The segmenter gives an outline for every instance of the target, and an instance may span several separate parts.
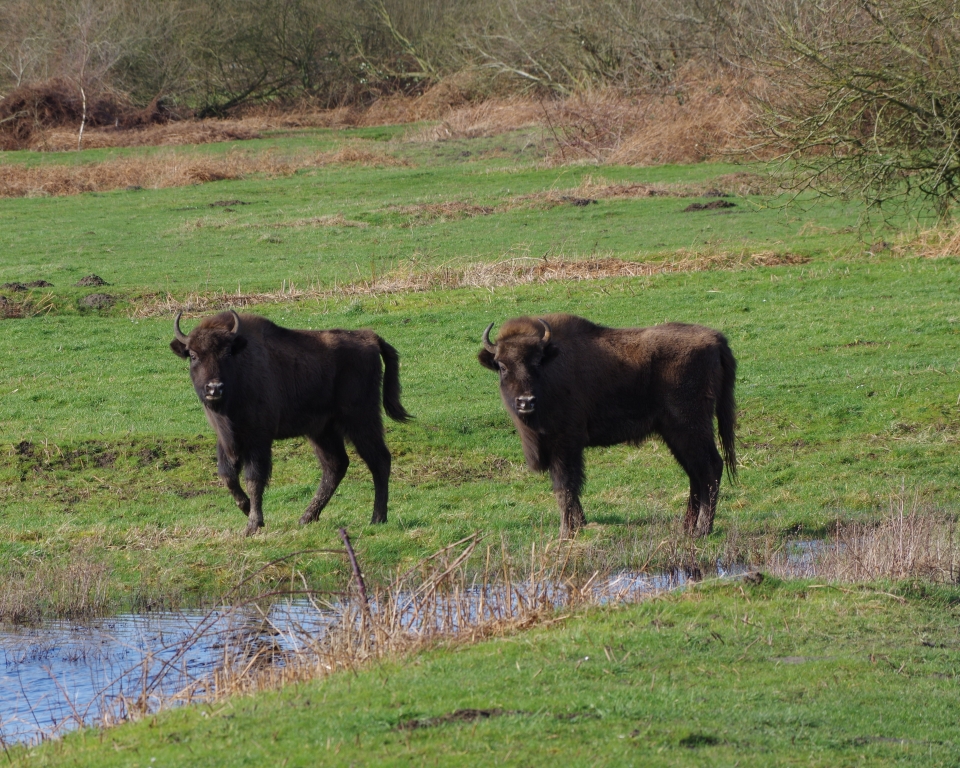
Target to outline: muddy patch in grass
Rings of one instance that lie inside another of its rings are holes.
[[[135,468],[154,466],[162,470],[172,469],[181,466],[183,454],[213,451],[213,440],[197,439],[163,439],[159,440],[101,441],[86,441],[73,445],[59,445],[48,442],[41,444],[25,441],[12,445],[7,452],[8,461],[13,461],[22,477],[29,473],[42,474],[59,470],[80,471],[91,467],[111,468],[119,464],[128,465]]]
[[[682,210],[685,212],[690,212],[712,210],[719,210],[728,209],[736,207],[736,204],[727,200],[722,199],[718,199],[707,203],[692,203]]]
[[[518,715],[528,715],[529,713],[519,711],[505,710],[498,708],[491,709],[459,709],[449,713],[431,718],[413,719],[403,721],[398,724],[395,729],[401,731],[415,730],[427,728],[433,728],[451,724],[471,723],[503,716]]]

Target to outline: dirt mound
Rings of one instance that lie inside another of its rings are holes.
[[[103,286],[110,285],[103,279],[95,274],[91,274],[80,279],[75,285],[78,287]]]

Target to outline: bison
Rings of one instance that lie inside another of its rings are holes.
[[[175,318],[172,352],[190,361],[190,376],[208,420],[217,435],[217,471],[239,507],[248,517],[247,536],[264,526],[262,498],[272,470],[272,442],[304,435],[312,446],[323,470],[321,484],[300,520],[301,525],[315,521],[336,490],[349,466],[344,439],[350,440],[372,473],[375,491],[372,523],[386,522],[391,456],[385,443],[380,405],[381,389],[384,409],[394,421],[407,421],[410,417],[400,402],[399,360],[397,350],[370,330],[291,330],[256,315],[239,315],[233,310],[205,318],[186,336],[180,329],[181,312]],[[239,472],[243,468],[249,497],[239,483]]]
[[[573,535],[585,520],[579,496],[584,482],[583,448],[624,443],[638,444],[653,433],[660,436],[691,479],[684,531],[703,536],[711,533],[724,462],[732,479],[735,475],[735,359],[723,334],[703,326],[671,323],[645,328],[610,329],[573,315],[553,314],[541,318],[519,317],[503,323],[495,344],[490,341],[491,322],[482,336],[483,348],[477,357],[482,365],[499,373],[501,396],[519,432],[526,463],[532,471],[549,471],[561,515],[561,538]],[[717,449],[712,425],[716,414],[723,459]]]

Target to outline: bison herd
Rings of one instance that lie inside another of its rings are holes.
[[[647,328],[611,329],[568,314],[512,318],[501,326],[496,341],[489,339],[493,323],[483,332],[479,363],[499,374],[501,397],[519,433],[528,468],[549,473],[561,514],[561,537],[570,537],[586,522],[579,497],[584,481],[584,447],[639,443],[652,434],[660,436],[691,480],[684,531],[701,537],[711,533],[724,464],[731,478],[736,474],[734,390],[736,363],[724,335],[704,326],[670,323]],[[175,318],[172,351],[190,362],[190,376],[209,422],[217,434],[217,472],[248,519],[248,536],[264,525],[262,498],[272,470],[272,442],[302,435],[310,442],[323,471],[320,485],[299,523],[315,521],[334,493],[350,465],[344,442],[349,440],[372,473],[375,493],[372,523],[386,522],[391,456],[385,442],[380,402],[391,419],[402,422],[411,418],[401,403],[398,351],[371,330],[287,330],[262,317],[229,311],[205,318],[186,335],[180,328],[181,313]],[[713,418],[717,419],[718,450],[714,434]],[[247,491],[239,482],[242,469]]]

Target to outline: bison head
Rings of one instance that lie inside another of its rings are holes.
[[[240,333],[241,321],[237,313],[232,310],[204,320],[187,335],[181,331],[179,323],[182,312],[178,312],[174,323],[175,339],[169,344],[175,354],[190,361],[190,374],[198,396],[205,406],[218,411],[229,396],[228,384],[235,364],[234,357],[245,348],[247,341]]]
[[[527,423],[532,423],[543,408],[538,401],[541,391],[543,369],[558,353],[556,346],[551,343],[551,329],[543,319],[518,318],[508,322],[502,327],[496,344],[491,343],[489,336],[493,323],[488,326],[482,337],[484,349],[478,355],[479,362],[486,367],[499,373],[501,394],[509,410]]]

